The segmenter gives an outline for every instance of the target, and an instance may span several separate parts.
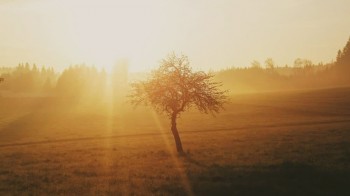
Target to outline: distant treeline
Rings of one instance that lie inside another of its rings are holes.
[[[4,67],[0,68],[0,74],[1,78],[4,78],[4,82],[0,85],[0,89],[2,90],[14,92],[51,92],[55,87],[57,78],[57,74],[52,67],[46,67],[44,66],[39,69],[35,64],[29,66],[29,62],[24,64],[20,64],[14,68]]]
[[[271,58],[267,59],[262,66],[259,61],[253,61],[250,67],[244,68],[230,68],[214,73],[216,80],[223,82],[224,88],[229,89],[234,93],[272,91],[313,88],[322,88],[338,86],[350,86],[350,38],[343,49],[339,50],[335,62],[314,64],[310,60],[297,58],[292,66],[277,66]],[[57,73],[52,67],[39,66],[26,64],[20,64],[14,68],[4,67],[0,68],[0,77],[5,79],[0,85],[1,92],[26,93],[40,93],[46,95],[74,98],[80,98],[96,100],[105,97],[104,95],[112,95],[119,98],[125,96],[127,86],[128,72],[126,64],[116,66],[111,75],[111,79],[108,80],[107,73],[103,70],[99,70],[91,66],[83,65],[78,65],[70,66],[61,73]]]
[[[29,63],[25,63],[13,68],[5,67],[0,68],[0,77],[5,80],[0,85],[0,90],[2,95],[11,94],[22,96],[34,96],[38,95],[45,96],[53,96],[72,99],[79,101],[81,100],[88,101],[94,101],[104,99],[108,93],[107,88],[111,91],[109,95],[114,95],[115,97],[125,95],[125,91],[127,84],[127,65],[119,65],[118,69],[114,69],[113,76],[111,81],[107,81],[107,73],[103,70],[99,70],[93,66],[89,66],[84,64],[70,66],[61,73],[56,72],[52,67],[46,68],[48,67],[43,66],[39,69],[35,64],[31,65]]]
[[[224,85],[224,88],[229,88],[233,93],[250,92],[275,91],[284,90],[304,89],[313,88],[323,88],[339,86],[346,86],[350,85],[350,38],[343,50],[339,50],[337,57],[335,62],[325,64],[321,63],[315,64],[306,59],[296,59],[293,66],[283,65],[285,66],[277,66],[270,57],[264,63],[264,67],[257,61],[253,61],[250,67],[246,68],[231,68],[220,71],[215,74],[218,81],[222,81]]]

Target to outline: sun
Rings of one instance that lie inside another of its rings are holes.
[[[1,42],[5,46],[11,46],[12,51],[7,52],[16,58],[6,59],[11,65],[20,62],[34,62],[38,64],[52,65],[61,69],[72,65],[81,64],[92,65],[110,72],[115,64],[121,59],[127,59],[130,64],[130,70],[134,72],[148,71],[158,65],[162,57],[173,51],[179,51],[180,39],[173,39],[178,36],[177,31],[169,21],[164,12],[165,4],[157,0],[150,1],[152,2],[116,0],[52,0],[48,1],[42,0],[26,1],[10,4],[4,7],[4,17],[0,18],[1,25],[3,18],[11,18],[9,24],[14,23],[4,28],[7,32]],[[13,37],[7,41],[6,37]],[[25,36],[21,35],[25,31]]]
[[[113,66],[121,60],[127,60],[131,65],[131,69],[135,71],[143,71],[148,70],[150,64],[154,65],[158,58],[163,55],[156,52],[159,48],[157,43],[157,39],[152,35],[154,31],[144,31],[156,28],[148,21],[154,21],[154,19],[142,9],[138,10],[138,8],[130,5],[125,5],[118,1],[110,1],[106,0],[100,1],[85,1],[79,0],[72,3],[67,1],[64,11],[60,8],[61,2],[51,1],[54,3],[48,3],[45,9],[50,11],[50,16],[57,19],[56,28],[49,33],[52,35],[53,42],[59,42],[55,45],[61,46],[62,53],[69,54],[70,59],[74,59],[73,63],[83,63],[93,65],[98,68],[104,69],[108,72],[112,71]],[[60,29],[61,33],[54,32]],[[69,42],[69,47],[67,47],[67,42]]]

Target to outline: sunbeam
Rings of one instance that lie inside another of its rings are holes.
[[[158,132],[160,133],[163,140],[168,150],[168,151],[171,155],[175,168],[178,172],[180,176],[181,180],[182,183],[188,195],[193,196],[194,194],[189,180],[186,171],[185,166],[183,162],[180,158],[178,154],[174,151],[173,145],[170,144],[169,134],[167,134],[168,130],[164,128],[164,127],[161,122],[158,115],[157,114],[154,110],[151,110],[153,120],[156,125]]]

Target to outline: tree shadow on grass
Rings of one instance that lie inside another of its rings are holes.
[[[193,191],[195,195],[350,195],[349,183],[350,181],[350,171],[339,171],[322,169],[311,165],[295,162],[283,162],[283,164],[267,166],[240,167],[212,165],[204,169],[200,172],[194,173],[189,171],[188,175]]]

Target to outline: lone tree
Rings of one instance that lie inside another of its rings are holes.
[[[157,112],[166,114],[171,119],[171,130],[175,140],[177,151],[179,153],[183,153],[183,149],[176,122],[181,113],[192,107],[196,107],[200,111],[204,113],[218,113],[227,99],[227,91],[220,90],[221,83],[214,82],[212,81],[213,75],[200,71],[194,72],[189,65],[188,57],[183,55],[178,57],[173,53],[166,58],[161,61],[159,68],[152,71],[151,76],[148,80],[132,83],[132,92],[129,96],[132,104],[136,106],[141,104],[146,105],[151,105]]]

